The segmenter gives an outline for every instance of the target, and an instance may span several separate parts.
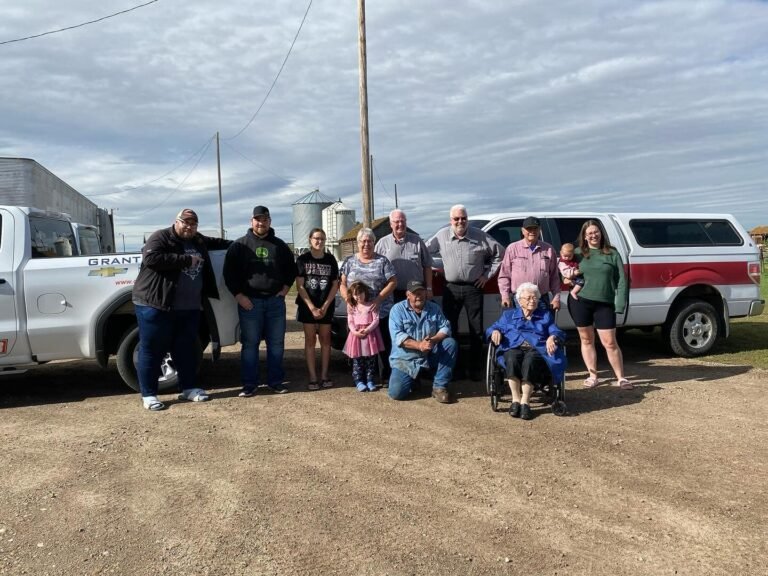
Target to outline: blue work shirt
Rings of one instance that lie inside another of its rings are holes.
[[[447,336],[451,335],[450,324],[439,306],[430,300],[427,300],[421,314],[417,314],[410,305],[407,299],[393,306],[389,314],[389,326],[392,343],[392,351],[390,357],[390,363],[392,367],[406,373],[413,378],[417,378],[421,368],[428,368],[428,360],[429,354],[403,347],[403,342],[409,338],[419,341],[442,332]]]
[[[508,350],[521,346],[524,341],[533,346],[546,362],[554,378],[559,382],[564,379],[567,362],[565,355],[564,343],[566,338],[566,333],[556,325],[554,315],[548,307],[540,302],[539,306],[534,310],[530,320],[526,319],[522,309],[518,307],[504,310],[500,318],[486,330],[486,338],[489,342],[493,331],[498,330],[502,336],[500,343],[496,351],[496,360],[501,367],[505,367],[503,354]],[[555,336],[559,342],[553,357],[548,354],[546,348],[546,342],[549,336]]]

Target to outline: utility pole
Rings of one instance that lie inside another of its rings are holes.
[[[395,182],[394,187],[395,206],[395,208],[399,208],[398,199],[397,189],[397,185]]]
[[[220,223],[220,236],[223,240],[224,236],[223,207],[222,196],[221,170],[220,155],[220,144],[219,133],[217,130],[216,137],[217,167],[218,175],[218,197],[219,201]]]
[[[360,116],[361,150],[362,185],[363,227],[370,227],[372,219],[371,200],[371,180],[369,156],[368,106],[367,89],[367,66],[365,20],[365,0],[358,0],[358,35],[359,57],[359,82]]]

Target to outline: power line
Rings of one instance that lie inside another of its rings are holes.
[[[15,39],[12,40],[0,41],[0,45],[8,44],[38,38],[44,36],[78,28],[103,21],[104,20],[115,17],[152,4],[157,2],[160,0],[151,0],[146,3],[93,20],[79,24],[58,29],[38,34]]]
[[[192,168],[180,183],[172,190],[166,196],[160,203],[136,216],[138,218],[142,217],[160,207],[164,205],[185,183],[197,167],[213,141],[212,137],[207,143],[204,150],[202,152]]]
[[[374,160],[373,162],[372,162],[375,174],[381,185],[381,186],[386,194],[393,200],[394,200],[394,198],[389,192],[386,188],[379,174],[376,163]]]
[[[254,165],[258,168],[290,184],[306,190],[310,192],[314,192],[314,189],[307,188],[296,183],[292,180],[274,172],[260,165],[248,157],[243,153],[232,145],[225,141],[223,143],[229,148],[235,152],[243,158]]]
[[[233,140],[240,136],[253,122],[265,104],[276,84],[283,70],[301,31],[308,14],[313,0],[310,0],[301,22],[288,51],[270,87],[261,103],[251,118],[240,131],[231,137],[225,138],[222,140]]]
[[[116,195],[142,188],[154,183],[166,177],[180,168],[200,153],[202,149],[210,145],[211,142],[215,136],[212,136],[207,142],[191,155],[182,162],[172,169],[164,174],[154,179],[139,185],[133,186],[128,186],[116,192],[111,192],[92,194],[85,194],[88,198],[102,196]]]

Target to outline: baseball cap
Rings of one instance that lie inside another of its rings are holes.
[[[407,284],[407,291],[412,292],[419,290],[424,290],[425,288],[424,282],[420,280],[410,280]]]
[[[260,205],[253,208],[253,217],[263,216],[270,217],[270,213],[268,208]]]
[[[175,219],[183,221],[190,219],[194,220],[195,222],[199,222],[198,216],[194,210],[187,208],[180,210]]]
[[[527,229],[525,228],[538,227],[540,228],[540,222],[538,218],[531,216],[529,216],[523,221],[522,228]]]

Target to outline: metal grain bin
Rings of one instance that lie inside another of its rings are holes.
[[[310,248],[308,238],[310,231],[314,228],[322,226],[322,210],[334,203],[331,199],[322,195],[317,189],[309,194],[292,204],[293,214],[293,234],[294,252],[299,253],[306,252]]]
[[[340,200],[325,208],[322,212],[322,227],[325,231],[327,236],[326,248],[340,261],[341,255],[340,239],[356,225],[355,210],[346,207]]]

